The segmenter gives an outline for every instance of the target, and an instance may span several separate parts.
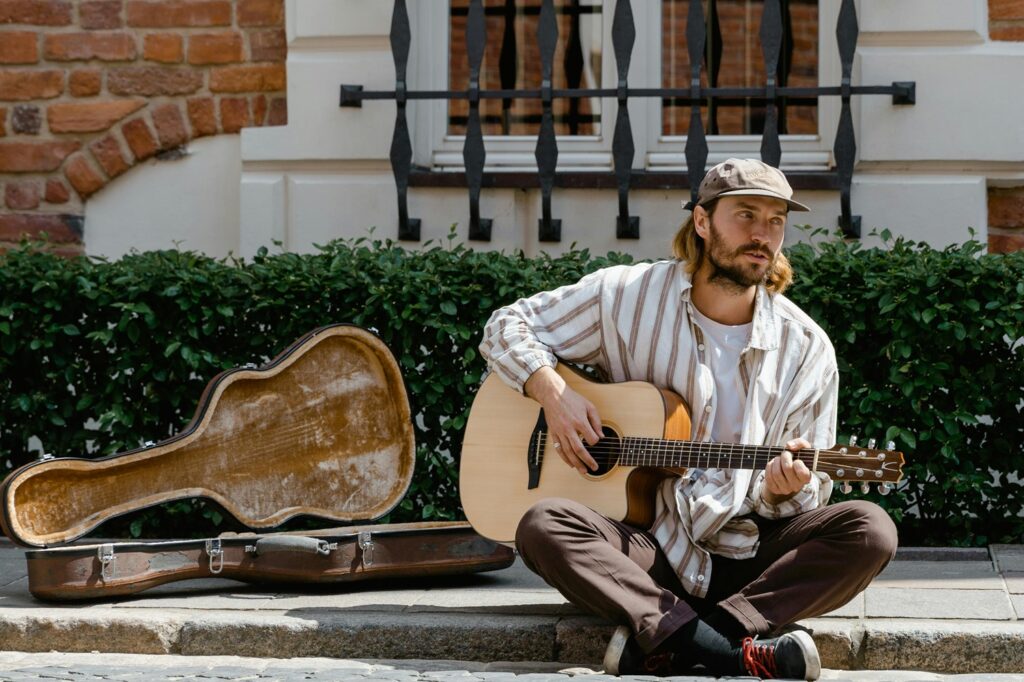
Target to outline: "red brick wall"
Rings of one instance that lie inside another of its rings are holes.
[[[988,241],[989,251],[993,253],[1007,253],[1024,249],[1024,186],[1005,188],[988,188],[988,224],[989,228]]]
[[[989,16],[989,35],[992,40],[1001,41],[1024,41],[1024,0],[988,0]]]
[[[44,231],[67,252],[81,251],[84,202],[93,194],[138,163],[203,136],[232,133],[249,126],[280,125],[286,123],[284,0],[0,0],[0,247]]]

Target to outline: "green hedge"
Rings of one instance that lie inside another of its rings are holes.
[[[465,415],[485,365],[476,350],[482,325],[493,309],[520,296],[573,281],[596,268],[631,260],[627,255],[593,256],[583,249],[556,258],[477,252],[455,244],[411,252],[394,243],[359,241],[330,243],[312,255],[261,253],[250,261],[224,261],[178,251],[141,253],[112,262],[85,258],[63,259],[26,246],[0,257],[0,456],[8,469],[32,460],[28,439],[38,436],[46,451],[61,456],[110,454],[173,435],[189,421],[206,381],[222,369],[268,360],[302,334],[325,323],[350,322],[375,330],[395,353],[407,381],[417,428],[417,472],[409,496],[387,521],[458,518],[457,459]],[[973,544],[1017,539],[1024,528],[1022,487],[1007,480],[1023,469],[1020,405],[1024,399],[1023,349],[1011,340],[1024,337],[1024,256],[979,256],[975,242],[942,251],[898,241],[884,252],[834,240],[789,251],[799,277],[790,295],[831,333],[842,363],[841,432],[896,439],[908,453],[907,482],[883,502],[900,523],[905,542]],[[233,526],[218,507],[195,499],[132,515],[100,531],[149,537],[207,535]]]

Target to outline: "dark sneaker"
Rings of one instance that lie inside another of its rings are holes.
[[[673,674],[672,665],[672,657],[671,653],[655,654],[645,654],[640,648],[628,627],[619,625],[615,630],[606,650],[603,663],[605,673],[613,675],[645,675],[668,676]]]
[[[803,631],[794,631],[775,638],[761,640],[748,637],[743,640],[741,645],[742,663],[748,674],[758,676],[765,679],[777,679],[818,680],[821,670],[820,658],[814,642],[808,633]]]

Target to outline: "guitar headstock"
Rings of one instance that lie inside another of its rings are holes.
[[[879,492],[883,495],[888,494],[903,475],[904,453],[895,450],[895,442],[889,441],[884,449],[876,449],[874,439],[869,440],[868,447],[858,446],[855,435],[845,447],[837,445],[830,449],[819,450],[817,457],[817,470],[827,474],[834,481],[842,481],[841,491],[848,494],[852,489],[850,482],[860,482],[862,492],[867,493],[871,483],[879,483]]]

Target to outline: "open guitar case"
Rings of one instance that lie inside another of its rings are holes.
[[[208,383],[192,421],[182,432],[164,441],[102,458],[45,458],[12,471],[3,484],[2,528],[10,539],[30,549],[26,553],[30,593],[43,600],[95,599],[137,593],[159,584],[188,579],[218,577],[257,583],[334,583],[369,579],[481,572],[508,567],[515,559],[511,549],[479,536],[464,522],[364,525],[390,512],[405,496],[414,472],[415,444],[408,398],[398,365],[384,343],[372,333],[352,325],[334,325],[315,330],[301,338],[263,367],[248,366],[222,372]],[[210,539],[71,544],[106,521],[133,511],[177,499],[199,497],[215,500],[251,533],[226,533]],[[327,530],[258,534],[300,514],[352,525]]]

